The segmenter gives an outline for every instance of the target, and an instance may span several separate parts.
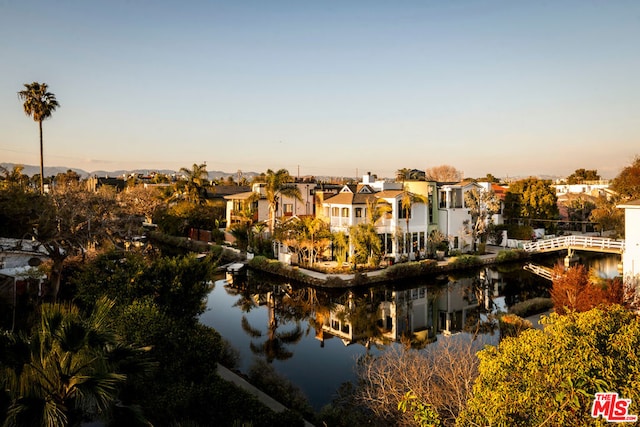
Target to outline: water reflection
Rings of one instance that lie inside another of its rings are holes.
[[[357,357],[370,353],[375,354],[388,345],[402,345],[418,349],[429,348],[434,341],[449,339],[445,336],[468,332],[472,334],[490,332],[495,328],[490,314],[524,300],[547,295],[551,285],[549,281],[523,270],[521,264],[509,264],[458,274],[443,275],[436,278],[389,283],[384,286],[338,290],[305,287],[267,274],[251,272],[245,277],[229,277],[218,281],[208,300],[208,310],[201,317],[202,322],[217,329],[241,354],[240,370],[247,372],[254,358],[264,359],[306,393],[312,405],[318,409],[329,401],[342,382],[355,380],[354,368]],[[553,267],[557,260],[536,260]],[[618,261],[602,261],[607,266]]]
[[[292,284],[274,276],[253,272],[245,276],[227,276],[224,286],[228,294],[238,296],[233,305],[245,314],[258,307],[265,307],[267,311],[266,333],[254,327],[244,314],[240,319],[243,331],[252,339],[250,347],[253,353],[264,357],[270,362],[292,357],[290,346],[296,343],[305,335],[312,334],[322,347],[327,339],[338,338],[345,346],[359,344],[368,349],[373,346],[380,348],[394,342],[419,348],[435,340],[438,333],[451,334],[462,331],[487,331],[489,315],[498,309],[505,310],[508,303],[514,303],[525,297],[545,295],[548,287],[539,280],[522,292],[517,290],[507,295],[503,293],[509,282],[509,275],[486,267],[465,276],[443,276],[427,281],[413,281],[409,283],[391,283],[385,286],[339,290],[319,289]],[[519,276],[515,281],[520,289],[524,283]]]

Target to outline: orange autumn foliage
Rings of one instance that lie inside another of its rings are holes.
[[[606,305],[617,304],[624,305],[625,299],[625,295],[623,282],[619,278],[602,280],[596,283],[590,279],[588,270],[582,265],[568,268],[565,272],[564,267],[558,266],[553,270],[556,277],[553,281],[553,286],[551,292],[551,297],[554,304],[555,311],[560,314],[564,314],[569,311],[584,312],[601,305]]]

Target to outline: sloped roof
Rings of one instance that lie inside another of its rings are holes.
[[[354,205],[361,204],[365,204],[369,201],[375,201],[377,197],[377,194],[365,194],[359,193],[355,194],[348,192],[341,192],[336,195],[329,198],[324,201],[324,203],[331,204]]]
[[[404,192],[403,190],[386,190],[376,193],[377,198],[396,198],[396,197]]]
[[[636,209],[640,208],[640,199],[632,201],[616,206],[619,208],[629,208]]]
[[[224,195],[224,199],[231,200],[246,200],[255,195],[259,193],[251,191],[248,192],[245,192],[228,195]]]

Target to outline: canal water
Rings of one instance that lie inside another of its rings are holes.
[[[207,309],[201,316],[201,322],[214,328],[238,350],[241,358],[239,369],[246,373],[256,359],[266,360],[281,374],[302,390],[314,408],[319,409],[330,401],[342,383],[355,380],[356,360],[367,353],[376,353],[391,345],[409,346],[419,351],[436,346],[438,341],[477,331],[478,322],[490,318],[489,314],[498,310],[504,310],[518,302],[540,296],[547,297],[552,283],[523,269],[523,264],[516,263],[482,268],[474,271],[443,275],[433,278],[390,283],[376,287],[341,290],[328,290],[299,286],[267,274],[251,272],[245,277],[220,277],[208,298]],[[619,256],[581,255],[580,263],[597,270],[602,277],[616,277]],[[551,268],[563,259],[550,257],[534,261]],[[497,332],[488,328],[489,341],[497,341]]]

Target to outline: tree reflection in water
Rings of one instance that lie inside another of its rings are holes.
[[[260,306],[266,306],[268,312],[266,334],[251,324],[243,313],[241,320],[242,329],[252,338],[250,346],[252,353],[265,357],[267,361],[284,360],[292,357],[292,346],[311,333],[323,344],[326,338],[336,337],[346,345],[359,344],[368,349],[372,347],[381,348],[396,342],[408,348],[420,349],[434,341],[439,333],[449,334],[463,331],[475,334],[491,332],[498,326],[492,315],[496,310],[505,309],[504,291],[507,285],[501,274],[488,268],[459,275],[442,276],[435,279],[390,283],[385,286],[365,287],[339,290],[314,288],[290,283],[281,278],[267,274],[251,272],[245,277],[229,277],[226,288],[228,293],[239,297],[234,306],[246,313]],[[538,288],[537,293],[544,293],[545,289]]]
[[[522,269],[522,264],[514,263],[425,279],[388,283],[380,286],[345,289],[311,288],[263,273],[250,271],[246,277],[231,277],[215,290],[209,300],[210,314],[206,324],[220,329],[247,361],[254,355],[272,363],[278,371],[302,388],[317,409],[328,402],[343,381],[356,381],[354,370],[357,358],[367,353],[378,356],[380,347],[402,347],[421,350],[434,342],[448,340],[445,336],[461,333],[456,339],[465,339],[463,332],[470,332],[469,337],[491,331],[495,327],[490,314],[498,310],[506,311],[511,306],[526,299],[547,296],[550,283]],[[482,337],[497,343],[497,335]]]

